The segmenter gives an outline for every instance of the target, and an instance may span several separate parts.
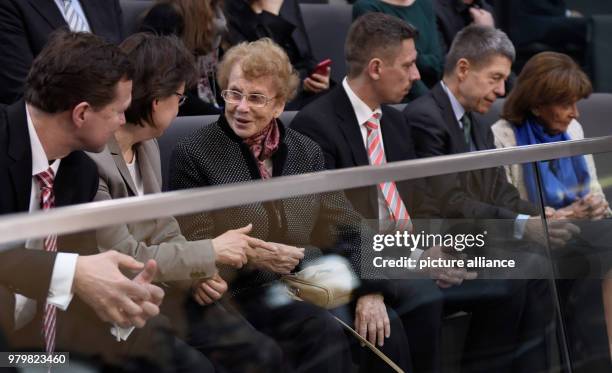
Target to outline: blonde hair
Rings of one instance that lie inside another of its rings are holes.
[[[239,64],[246,79],[257,79],[263,77],[271,77],[277,93],[277,97],[285,101],[291,100],[295,95],[300,82],[298,74],[293,67],[287,55],[284,50],[268,38],[263,38],[253,42],[242,42],[233,47],[226,52],[222,60],[218,66],[217,74],[219,86],[223,89],[227,89],[230,72],[235,65]]]

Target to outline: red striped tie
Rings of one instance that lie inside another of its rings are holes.
[[[44,309],[43,329],[42,332],[45,343],[46,351],[48,354],[54,352],[55,346],[56,322],[56,306],[46,303]],[[47,210],[54,207],[54,194],[53,190],[54,174],[53,170],[50,168],[36,175],[36,177],[41,189],[41,202],[40,206],[42,210]],[[49,235],[44,240],[44,250],[55,252],[57,251],[57,235]]]
[[[397,189],[395,182],[389,180],[388,182],[380,183],[379,187],[387,204],[391,218],[396,222],[398,228],[410,231],[412,230],[412,224],[411,219]],[[367,148],[370,161],[372,165],[381,165],[385,163],[384,150],[380,135],[379,126],[380,113],[374,113],[371,118],[365,123],[367,130]]]

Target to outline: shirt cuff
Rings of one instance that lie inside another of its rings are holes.
[[[130,335],[135,328],[136,327],[132,327],[124,328],[115,325],[115,326],[111,327],[110,332],[116,339],[117,341],[118,342],[127,340]]]
[[[520,214],[516,217],[514,225],[514,238],[517,239],[522,239],[524,234],[525,227],[528,219],[529,219],[529,215],[521,214]]]
[[[412,252],[409,258],[415,262],[417,264],[424,251],[423,249],[415,248]],[[417,270],[418,266],[418,265],[414,267],[410,267],[409,265],[408,269],[409,271],[413,271]]]
[[[47,300],[46,298],[47,303],[51,304],[64,311],[67,309],[73,297],[72,288],[78,255],[77,254],[63,253],[58,253],[54,265]]]

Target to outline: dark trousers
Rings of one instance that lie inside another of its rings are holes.
[[[219,302],[203,306],[194,301],[190,293],[181,293],[175,290],[171,290],[167,294],[162,310],[172,321],[173,332],[190,346],[196,349],[209,358],[215,367],[215,371],[221,373],[240,373],[245,372],[254,373],[280,371],[282,362],[282,353],[280,348],[273,339],[258,331],[224,298]]]
[[[243,292],[234,298],[237,308],[256,329],[274,339],[280,346],[284,355],[282,372],[311,372],[315,373],[330,372],[350,372],[351,366],[351,357],[348,342],[341,325],[335,320],[330,312],[305,302],[293,301],[282,292],[271,285]]]

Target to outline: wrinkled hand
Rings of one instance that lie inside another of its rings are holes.
[[[471,16],[474,24],[484,26],[495,27],[494,19],[491,13],[483,9],[474,7],[470,7],[469,10]]]
[[[551,248],[557,248],[564,247],[569,240],[574,236],[580,234],[580,228],[568,221],[563,220],[549,219],[546,220],[548,233],[548,239],[546,236],[541,217],[537,216],[533,216],[528,218],[525,225],[524,236],[525,238],[545,246],[549,243]]]
[[[258,247],[248,252],[249,260],[256,267],[265,270],[280,274],[288,274],[298,265],[300,260],[304,258],[304,248],[300,248],[283,244],[270,242],[263,246]]]
[[[390,323],[383,296],[379,294],[368,294],[360,297],[357,301],[355,313],[355,322],[354,320],[355,329],[362,337],[371,343],[382,347],[384,344],[384,339],[390,337]]]
[[[447,288],[459,285],[465,280],[471,280],[476,279],[478,275],[477,272],[467,271],[467,268],[430,268],[426,269],[427,272],[432,279],[436,280],[436,284],[441,288]],[[429,258],[434,259],[465,259],[466,255],[452,252],[453,248],[449,249],[438,246],[432,246],[432,247],[424,251],[421,258],[425,259]]]
[[[158,306],[163,296],[163,290],[150,284],[155,274],[156,268],[155,261],[149,261],[146,266],[129,256],[111,250],[101,254],[78,257],[73,283],[73,292],[94,310],[102,320],[123,327],[137,326],[142,328],[147,319],[160,313]],[[143,270],[133,281],[121,274],[120,268],[133,271]]]
[[[248,234],[252,229],[252,224],[248,224],[247,226],[237,229],[229,230],[212,240],[212,244],[216,255],[216,260],[217,264],[225,264],[237,268],[241,268],[248,260],[246,252],[252,248],[259,246],[266,245],[265,241],[260,240],[256,238],[248,236]]]
[[[314,93],[318,93],[328,89],[330,85],[330,79],[331,67],[328,67],[326,75],[323,75],[314,73],[304,79],[303,86],[304,90]]]
[[[227,290],[228,286],[226,282],[219,274],[215,274],[213,277],[206,279],[202,279],[195,281],[192,287],[193,296],[197,303],[203,306],[206,305],[211,304],[220,299]]]
[[[593,220],[598,220],[602,219],[606,216],[609,206],[608,202],[605,199],[602,194],[596,194],[590,193],[582,199],[583,203],[589,207],[589,218]]]

